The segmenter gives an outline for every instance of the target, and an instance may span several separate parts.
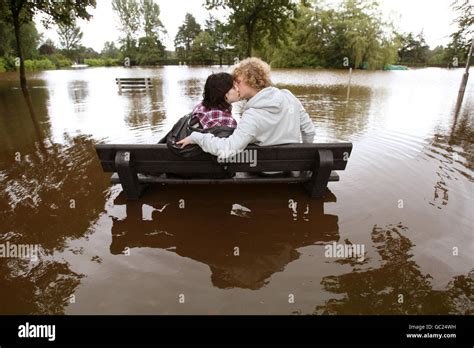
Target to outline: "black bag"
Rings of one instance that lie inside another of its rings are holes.
[[[184,116],[179,120],[176,123],[173,127],[158,143],[161,144],[167,144],[167,147],[174,153],[179,156],[187,158],[194,157],[203,153],[203,150],[196,144],[190,144],[183,148],[179,145],[175,144],[179,141],[190,135],[192,132],[209,133],[221,138],[230,136],[233,132],[235,128],[224,126],[219,126],[206,129],[202,128],[197,117],[193,117],[191,113]]]

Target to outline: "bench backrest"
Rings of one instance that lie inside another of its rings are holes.
[[[116,83],[119,87],[119,89],[142,89],[151,87],[151,78],[116,78]]]
[[[291,171],[312,170],[319,159],[319,150],[330,150],[333,155],[333,163],[332,170],[344,170],[352,149],[352,143],[314,143],[310,144],[293,144],[261,147],[254,145],[250,145],[241,153],[225,161],[219,161],[213,156],[206,153],[190,158],[182,158],[170,151],[165,144],[138,145],[114,144],[100,144],[95,146],[104,172],[116,172],[116,153],[126,154],[137,173],[160,173],[164,172],[181,173],[207,173],[238,172],[285,171]]]

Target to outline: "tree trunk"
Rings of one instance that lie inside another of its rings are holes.
[[[24,59],[21,45],[20,32],[20,28],[19,11],[15,13],[11,13],[13,14],[13,20],[15,36],[16,39],[17,53],[20,60],[20,84],[23,91],[27,91],[28,88],[27,83],[25,70]]]
[[[39,146],[41,150],[45,151],[43,140],[43,136],[39,125],[36,116],[29,91],[27,83],[25,70],[24,59],[21,43],[20,32],[21,25],[19,20],[21,9],[21,4],[20,8],[16,8],[12,9],[12,16],[16,43],[17,53],[20,60],[20,83],[23,95],[28,108],[39,143]]]
[[[247,27],[246,25],[247,37],[247,57],[251,57],[252,55],[252,47],[253,31],[253,27],[249,25]]]

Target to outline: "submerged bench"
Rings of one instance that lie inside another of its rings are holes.
[[[119,90],[119,94],[123,91],[148,90],[146,89],[151,88],[152,84],[151,82],[151,78],[116,78],[116,85],[117,83]]]
[[[241,184],[280,183],[291,184],[298,183],[303,184],[311,197],[323,197],[329,181],[339,181],[339,176],[335,171],[345,169],[352,149],[352,143],[313,143],[311,144],[293,144],[261,147],[254,145],[250,145],[241,153],[221,163],[215,157],[205,153],[192,158],[182,158],[171,152],[165,144],[136,145],[116,144],[99,144],[95,146],[97,153],[104,171],[114,173],[111,178],[111,183],[121,183],[124,192],[128,200],[136,200],[147,185],[152,183],[169,184]],[[282,171],[287,175],[262,175],[261,172]],[[189,174],[199,175],[199,178],[183,178],[178,176]],[[231,173],[236,175],[226,178],[211,178]]]

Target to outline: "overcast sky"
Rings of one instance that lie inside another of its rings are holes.
[[[456,29],[452,22],[455,16],[450,6],[453,0],[379,0],[381,10],[386,18],[392,19],[400,31],[418,33],[423,30],[427,43],[433,48],[438,45],[446,45],[449,41],[449,35]],[[112,9],[111,0],[97,0],[97,7],[89,11],[93,16],[91,20],[78,22],[84,34],[82,44],[87,47],[91,47],[99,53],[102,49],[105,41],[118,41],[120,34],[117,17]],[[203,25],[209,13],[203,6],[203,0],[154,0],[155,3],[159,4],[161,13],[160,18],[168,32],[166,46],[168,50],[174,50],[173,41],[179,26],[183,23],[186,12],[192,13],[199,23]],[[56,28],[44,29],[39,23],[39,18],[37,18],[38,30],[44,34],[44,39],[49,38],[58,43]],[[222,11],[212,13],[219,19],[225,19],[226,13]],[[342,0],[328,0],[325,2],[337,4]]]

